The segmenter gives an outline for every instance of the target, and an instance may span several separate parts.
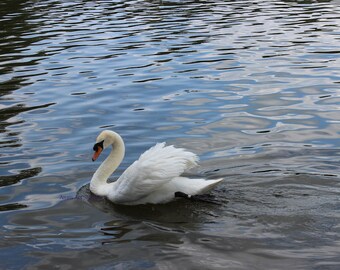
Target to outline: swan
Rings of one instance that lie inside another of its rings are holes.
[[[122,137],[116,132],[109,130],[104,130],[99,134],[93,147],[94,153],[92,159],[94,161],[98,158],[102,151],[112,145],[111,153],[108,156],[94,173],[90,182],[90,191],[96,195],[105,197],[116,204],[133,205],[150,203],[153,204],[166,203],[175,199],[175,197],[185,197],[189,198],[193,195],[201,194],[206,192],[211,189],[224,179],[223,178],[213,180],[197,179],[193,179],[181,176],[183,172],[197,165],[198,159],[197,155],[181,148],[176,148],[172,145],[166,146],[165,143],[158,143],[142,154],[139,159],[129,166],[115,182],[107,182],[108,178],[118,167],[124,158],[125,152],[125,146]],[[178,196],[174,196],[176,192]]]

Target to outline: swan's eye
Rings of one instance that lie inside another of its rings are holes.
[[[105,148],[103,146],[104,140],[102,141],[97,143],[93,146],[93,150],[96,152],[97,152],[99,147],[102,149]]]

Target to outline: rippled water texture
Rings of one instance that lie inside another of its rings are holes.
[[[0,200],[1,220],[0,245],[0,269],[179,269],[326,269],[340,269],[340,157],[340,90],[339,31],[340,1],[185,1],[123,1],[1,0],[0,5]],[[114,179],[144,151],[157,142],[166,141],[200,154],[202,164],[188,175],[210,178],[224,177],[225,181],[212,192],[219,204],[179,201],[164,205],[128,207],[113,205],[101,198],[91,196],[87,184],[100,162],[91,163],[91,151],[96,136],[102,129],[112,129],[120,133],[126,141],[127,154]]]

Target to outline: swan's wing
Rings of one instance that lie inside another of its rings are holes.
[[[109,196],[112,201],[119,203],[123,203],[132,202],[140,199],[148,195],[167,182],[172,180],[172,179],[181,175],[184,171],[197,165],[198,159],[197,155],[181,148],[176,148],[173,146],[165,146],[165,143],[159,143],[142,154],[139,159],[130,166],[126,170],[116,182],[115,187],[111,194]]]

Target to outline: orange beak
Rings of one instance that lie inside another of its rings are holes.
[[[95,151],[93,155],[92,160],[93,161],[97,160],[97,159],[103,150],[103,148],[99,146],[98,147],[96,151]]]

